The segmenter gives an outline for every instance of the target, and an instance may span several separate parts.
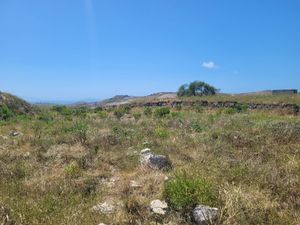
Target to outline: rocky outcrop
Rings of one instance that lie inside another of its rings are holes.
[[[34,110],[32,106],[28,103],[22,99],[10,94],[2,92],[0,92],[0,108],[1,106],[5,106],[7,107],[13,112],[17,114],[34,114]]]

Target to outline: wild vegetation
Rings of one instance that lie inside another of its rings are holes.
[[[193,81],[195,82],[191,82],[189,85],[185,84],[179,87],[177,94],[177,96],[181,97],[186,96],[208,96],[215,95],[218,91],[216,88],[204,82],[200,81]]]
[[[212,223],[220,225],[248,225],[257,224],[296,225],[300,223],[300,120],[298,116],[266,111],[250,111],[246,109],[219,109],[213,110],[200,107],[156,107],[134,108],[122,107],[107,110],[57,106],[49,108],[45,107],[30,115],[11,115],[6,108],[1,107],[0,139],[0,224],[100,224],[192,224],[190,212],[197,203],[219,208],[218,218]],[[167,156],[172,163],[172,169],[163,171],[140,167],[139,154],[143,148],[150,148],[153,152]],[[164,200],[170,205],[165,216],[157,216],[150,211],[149,205],[154,198]],[[113,210],[107,214],[93,209],[97,204],[107,202],[115,206]],[[132,185],[133,181],[139,185]]]

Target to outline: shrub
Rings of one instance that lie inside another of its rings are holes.
[[[95,108],[94,111],[95,113],[104,111],[105,110],[101,107],[99,106]]]
[[[99,111],[98,114],[100,117],[100,118],[104,119],[108,117],[108,113],[105,111]]]
[[[144,110],[144,114],[149,117],[151,116],[153,112],[152,110],[153,109],[149,107],[145,107]]]
[[[46,114],[43,114],[39,115],[38,119],[41,121],[42,121],[48,124],[52,122],[53,121],[53,117],[52,117],[48,114],[44,113]]]
[[[129,113],[130,112],[130,108],[126,107],[120,107],[114,110],[114,115],[117,119],[121,119],[124,115]]]
[[[203,131],[203,129],[199,122],[197,121],[195,121],[191,123],[191,127],[193,131],[194,129],[194,131],[199,133]]]
[[[78,176],[79,174],[79,167],[74,163],[70,163],[72,164],[67,165],[64,170],[65,170],[66,176],[69,177],[74,178]]]
[[[154,113],[157,118],[159,118],[166,117],[169,113],[170,115],[170,109],[166,107],[161,107],[163,108],[158,108],[154,111],[156,112]]]
[[[75,136],[76,140],[80,142],[81,144],[85,144],[87,140],[87,135],[88,127],[86,123],[80,122],[76,122],[72,127],[65,129],[65,132],[70,133],[71,133]]]
[[[165,187],[164,194],[172,209],[177,210],[181,210],[185,211],[190,209],[198,204],[202,204],[212,206],[216,204],[217,195],[215,190],[214,190],[213,186],[210,182],[203,178],[198,176],[189,176],[185,173],[178,174],[172,179],[165,183]]]
[[[155,136],[162,138],[167,138],[169,135],[169,133],[165,128],[159,127],[155,129]]]
[[[54,107],[53,105],[52,110],[57,112],[61,114],[61,115],[68,116],[72,115],[72,111],[73,113],[72,109],[71,109],[65,106],[57,105],[55,106]]]
[[[203,106],[201,104],[197,103],[196,105],[195,103],[193,107],[196,112],[201,113],[203,112]]]
[[[133,116],[136,121],[138,121],[141,117],[141,113],[137,112],[132,114],[134,115]]]
[[[175,108],[177,111],[181,111],[182,107],[182,105],[181,104],[177,104],[175,107]]]
[[[3,106],[0,105],[0,120],[5,120],[5,121],[13,117],[14,115],[14,113],[6,106],[5,105]]]
[[[73,110],[75,115],[78,116],[82,117],[86,117],[88,110],[86,107],[80,107],[78,108],[77,108]]]
[[[221,111],[225,114],[227,114],[229,115],[237,113],[236,109],[234,108],[227,108]]]

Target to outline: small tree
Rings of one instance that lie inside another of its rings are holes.
[[[193,82],[192,82],[188,85],[186,84],[179,87],[177,94],[179,97],[188,96],[203,96],[214,95],[216,94],[218,90],[214,87],[204,82],[200,81],[195,81]]]

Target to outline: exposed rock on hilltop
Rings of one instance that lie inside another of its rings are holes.
[[[15,113],[18,114],[32,114],[33,112],[34,111],[32,106],[24,100],[17,97],[13,95],[6,93],[0,92],[0,106],[5,106]]]

